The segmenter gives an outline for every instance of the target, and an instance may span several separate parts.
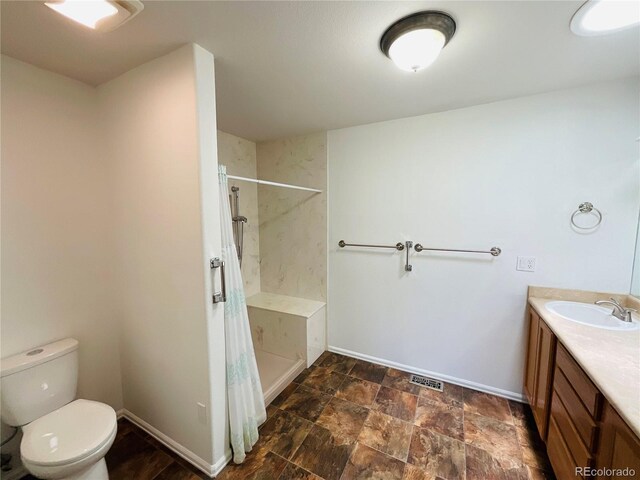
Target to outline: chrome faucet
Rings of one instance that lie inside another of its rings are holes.
[[[610,305],[614,307],[611,314],[615,317],[622,321],[627,322],[632,322],[632,312],[635,312],[636,310],[628,308],[623,307],[620,303],[613,298],[610,298],[610,300],[603,300],[594,302],[597,305]]]

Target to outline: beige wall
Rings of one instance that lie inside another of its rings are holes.
[[[260,228],[260,252],[261,258],[260,271],[262,291],[322,301],[326,301],[327,253],[327,205],[326,201],[327,175],[327,136],[325,132],[315,134],[261,143],[257,144],[257,172],[260,179],[311,187],[324,190],[322,194],[260,185],[258,189]]]
[[[216,136],[215,93],[213,55],[193,44],[141,66],[96,89],[2,56],[2,357],[70,335],[80,340],[79,396],[107,402],[117,409],[124,408],[165,438],[206,471],[215,473],[228,454],[224,353],[223,307],[211,304],[213,278],[208,259],[221,253]],[[206,412],[199,411],[197,404],[205,405]]]
[[[1,344],[3,357],[65,337],[74,337],[80,341],[79,396],[105,402],[117,409],[123,406],[121,386],[116,314],[111,265],[113,261],[110,174],[107,159],[103,155],[96,90],[81,83],[2,55],[1,107],[2,205],[2,304],[1,308],[2,326]]]
[[[215,92],[212,55],[196,46],[187,46],[139,67],[98,88],[109,154],[114,166],[116,253],[117,296],[120,300],[122,377],[124,402],[126,409],[193,453],[206,464],[212,464],[223,455],[223,441],[216,447],[214,437],[224,438],[224,339],[222,306],[212,306],[209,258],[221,251],[218,204],[216,138],[206,132],[215,132]],[[197,403],[207,406],[207,418],[199,418]]]
[[[248,221],[244,226],[244,241],[243,260],[241,269],[245,291],[245,296],[248,297],[261,291],[260,280],[259,224],[258,199],[257,184],[248,182],[229,179],[229,188],[234,185],[239,187],[240,214],[247,217]],[[217,135],[219,163],[227,166],[227,174],[252,178],[257,178],[256,153],[256,144],[251,141],[219,131]]]

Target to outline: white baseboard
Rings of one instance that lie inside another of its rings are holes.
[[[443,374],[426,370],[379,358],[333,346],[329,346],[328,350],[332,352],[393,368],[415,374],[432,377],[442,381],[488,393],[508,399],[525,403],[525,398],[523,394],[509,391]]]
[[[126,409],[121,409],[118,413],[119,418],[123,417],[127,419],[188,462],[209,476],[214,477],[218,475],[231,459],[231,451],[225,452],[225,456],[212,465],[182,445],[172,439]]]
[[[232,452],[230,448],[225,451],[224,456],[217,461],[212,467],[213,477],[217,476],[227,465],[227,464],[231,462],[232,458]]]

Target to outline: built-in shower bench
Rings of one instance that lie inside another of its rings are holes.
[[[252,336],[265,400],[268,404],[305,368],[311,366],[326,348],[326,303],[318,301],[276,294],[260,292],[247,298],[247,303]]]

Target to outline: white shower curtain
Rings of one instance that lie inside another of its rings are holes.
[[[222,244],[222,259],[225,263],[226,277],[226,301],[224,308],[226,352],[226,374],[230,428],[230,436],[234,463],[242,463],[246,455],[258,440],[258,426],[266,420],[266,410],[252,340],[239,262],[233,236],[226,167],[219,164],[219,171]]]

